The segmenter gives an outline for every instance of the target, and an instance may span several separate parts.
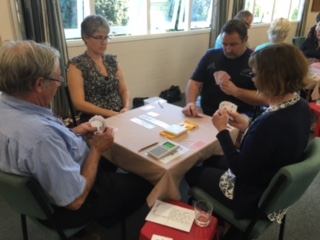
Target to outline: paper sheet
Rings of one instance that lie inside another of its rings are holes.
[[[156,201],[148,215],[147,214],[146,220],[160,224],[177,229],[187,232],[190,232],[194,219],[194,210],[189,209],[178,206],[168,203],[157,200]]]

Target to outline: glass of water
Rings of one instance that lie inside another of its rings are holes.
[[[201,227],[205,227],[208,226],[211,220],[212,213],[213,207],[211,203],[205,200],[199,200],[194,203],[195,217],[195,221],[197,225]]]

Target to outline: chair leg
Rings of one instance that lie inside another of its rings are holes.
[[[23,235],[23,240],[28,240],[27,226],[26,221],[26,216],[22,214],[20,214],[21,222],[22,231]]]
[[[318,119],[316,127],[314,134],[314,137],[320,137],[320,116],[318,116]]]
[[[122,240],[126,240],[127,237],[126,236],[127,233],[126,228],[126,219],[124,216],[121,220],[121,238]]]
[[[279,240],[283,240],[284,236],[285,224],[286,220],[286,216],[285,214],[282,220],[282,222],[280,226],[279,235],[279,239],[278,237]]]

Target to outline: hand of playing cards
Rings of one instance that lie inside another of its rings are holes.
[[[215,79],[217,85],[220,85],[221,81],[230,80],[231,78],[229,74],[227,72],[223,71],[215,71],[213,75]]]
[[[105,120],[102,116],[96,115],[90,119],[89,122],[90,123],[92,127],[96,127],[97,129],[96,133],[97,132],[102,131],[106,125]]]
[[[232,112],[232,113],[237,111],[237,105],[234,104],[230,102],[226,101],[222,101],[219,105],[219,111],[221,112],[222,110],[226,110],[230,112]],[[230,117],[229,116],[230,120],[234,120],[232,119],[234,118]]]

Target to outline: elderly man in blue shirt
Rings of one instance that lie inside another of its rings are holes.
[[[18,175],[35,177],[45,191],[52,204],[56,209],[57,216],[62,226],[66,228],[79,226],[91,220],[98,220],[103,223],[107,219],[118,219],[120,209],[125,214],[131,214],[143,204],[147,195],[151,189],[151,184],[133,174],[117,173],[108,170],[108,162],[101,160],[102,153],[112,146],[114,138],[112,128],[106,128],[101,132],[94,133],[97,129],[88,123],[84,123],[72,129],[68,129],[53,113],[49,107],[60,85],[64,83],[59,64],[59,51],[45,44],[39,44],[32,41],[18,41],[9,43],[0,48],[0,94],[0,171]],[[92,138],[92,143],[90,149],[86,143],[87,138]]]

